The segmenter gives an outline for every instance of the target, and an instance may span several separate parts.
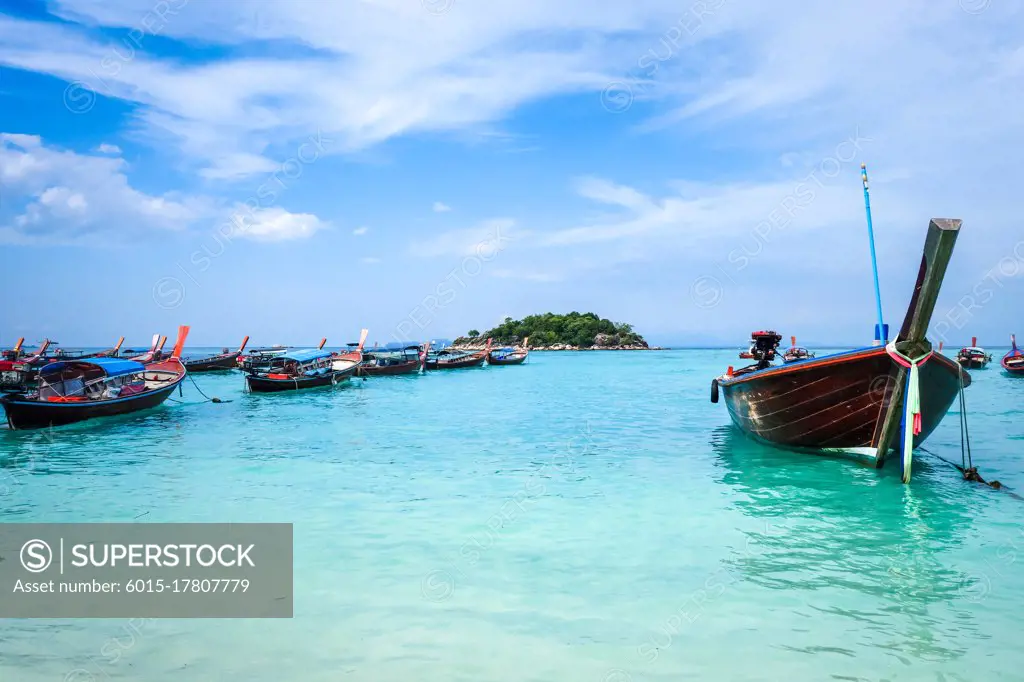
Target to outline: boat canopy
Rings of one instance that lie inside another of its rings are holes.
[[[278,359],[291,360],[301,363],[311,362],[320,359],[331,357],[333,353],[331,351],[315,349],[303,349],[288,352],[278,356]]]
[[[88,359],[61,361],[48,364],[41,368],[40,373],[43,376],[60,373],[67,367],[80,367],[84,369],[91,367],[99,368],[107,377],[115,377],[138,373],[145,370],[145,366],[141,363],[131,360],[116,358],[97,357]]]
[[[382,346],[376,345],[369,349],[378,351],[385,350],[391,351],[395,350],[416,349],[422,349],[422,344],[406,342],[390,342]]]

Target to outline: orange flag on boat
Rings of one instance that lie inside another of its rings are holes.
[[[171,357],[175,359],[180,359],[190,328],[191,327],[182,325],[178,329],[178,335],[175,346],[174,346]]]

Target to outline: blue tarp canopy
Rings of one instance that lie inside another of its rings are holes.
[[[71,360],[52,363],[45,366],[40,370],[40,374],[51,374],[61,372],[65,367],[72,366],[91,365],[99,368],[108,376],[113,377],[127,375],[141,372],[145,370],[145,366],[141,363],[131,360],[115,358],[89,358],[91,359]]]
[[[291,360],[301,363],[310,362],[318,359],[330,357],[332,353],[331,351],[314,349],[303,349],[288,352],[277,357],[280,359]]]

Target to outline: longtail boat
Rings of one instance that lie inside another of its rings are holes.
[[[154,334],[149,348],[145,349],[126,349],[120,352],[118,356],[123,359],[129,359],[138,362],[146,363],[162,357],[162,348],[164,343],[166,343],[167,337],[159,334]]]
[[[15,345],[12,349],[3,351],[2,356],[0,356],[0,391],[16,391],[23,389],[23,372],[15,366],[20,358],[24,341],[24,337],[18,339]]]
[[[249,340],[249,336],[245,336],[237,350],[232,351],[228,348],[223,348],[220,354],[198,359],[193,359],[185,358],[184,363],[189,372],[202,372],[232,370],[237,369],[238,365],[238,359],[243,352]]]
[[[1015,335],[1011,335],[1011,350],[1001,359],[1001,365],[1005,371],[1013,375],[1024,376],[1024,354],[1018,348],[1016,342]]]
[[[3,360],[12,361],[16,360],[21,357],[24,341],[24,337],[20,337],[13,348],[8,350],[4,350],[0,356]]]
[[[124,340],[124,336],[121,336],[115,345],[115,346],[110,349],[86,355],[85,357],[117,357]]]
[[[933,351],[925,336],[962,221],[935,218],[931,221],[915,287],[900,333],[890,343],[779,366],[771,366],[779,341],[778,334],[757,337],[754,350],[758,363],[735,371],[731,369],[712,382],[712,402],[717,402],[719,389],[723,395],[733,424],[758,440],[785,447],[848,454],[881,468],[902,422],[905,427],[902,441],[903,481],[909,483],[912,451],[933,432],[962,388],[971,384],[970,376],[955,361]]]
[[[961,366],[968,369],[984,369],[992,359],[991,355],[986,353],[984,349],[977,346],[977,337],[972,337],[972,341],[971,346],[961,348],[958,352],[956,358],[957,363]]]
[[[427,370],[443,370],[476,367],[482,366],[490,353],[492,340],[488,338],[486,348],[480,351],[473,352],[461,351],[455,351],[448,349],[443,350],[433,356],[428,358],[425,366]]]
[[[50,339],[44,339],[34,354],[21,357],[21,346],[24,339],[20,339],[13,353],[14,359],[7,365],[2,378],[2,383],[5,391],[25,391],[30,389],[37,380],[39,369],[52,361],[45,355],[51,344]]]
[[[791,346],[783,353],[783,362],[788,363],[809,359],[815,357],[814,353],[805,348],[796,346],[796,337],[791,335]]]
[[[333,386],[346,381],[355,373],[359,363],[349,360],[339,361],[347,365],[335,368],[336,356],[330,351],[319,348],[288,351],[272,359],[269,366],[248,370],[245,377],[248,389],[253,392],[279,392],[326,386]]]
[[[46,359],[51,362],[70,359],[80,359],[110,357],[119,357],[119,352],[124,340],[123,335],[113,347],[99,351],[89,352],[78,350],[67,350],[63,348],[56,348]],[[53,346],[59,345],[55,342],[51,341],[50,345]]]
[[[387,376],[413,374],[421,372],[424,368],[431,343],[427,342],[424,346],[411,345],[393,349],[371,349],[363,354],[363,362],[356,373],[360,376]]]
[[[146,364],[120,358],[104,357],[78,358],[46,364],[39,372],[38,387],[34,391],[3,396],[0,400],[11,429],[29,429],[63,425],[95,418],[129,413],[161,405],[186,377],[186,369],[180,361],[180,354],[189,330],[186,325],[179,328],[175,347],[169,359]]]
[[[342,376],[346,379],[353,375],[357,374],[363,364],[364,360],[363,348],[369,331],[365,328],[361,330],[360,341],[356,344],[348,344],[349,347],[355,346],[354,350],[344,353],[334,354],[331,364],[332,371],[338,373],[338,376]]]
[[[282,345],[276,345],[270,347],[251,349],[248,354],[242,355],[237,360],[240,367],[243,371],[247,371],[269,367],[273,359],[295,349],[290,347]],[[327,342],[324,338],[321,343],[320,348]]]
[[[368,329],[361,329],[360,341],[346,344],[350,350],[342,352],[338,352],[334,353],[334,357],[340,360],[351,361],[361,365],[363,358],[363,349],[368,333]]]
[[[519,365],[524,363],[527,359],[529,354],[528,345],[529,337],[526,336],[521,347],[504,347],[490,351],[487,361],[489,365]]]

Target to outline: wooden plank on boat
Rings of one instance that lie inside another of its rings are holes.
[[[945,274],[962,224],[961,219],[931,219],[915,289],[896,343],[896,349],[908,357],[917,357],[931,351],[931,345],[926,336]],[[881,467],[894,439],[900,428],[904,396],[908,370],[894,363],[890,378],[895,380],[883,418],[878,429],[876,466]]]

